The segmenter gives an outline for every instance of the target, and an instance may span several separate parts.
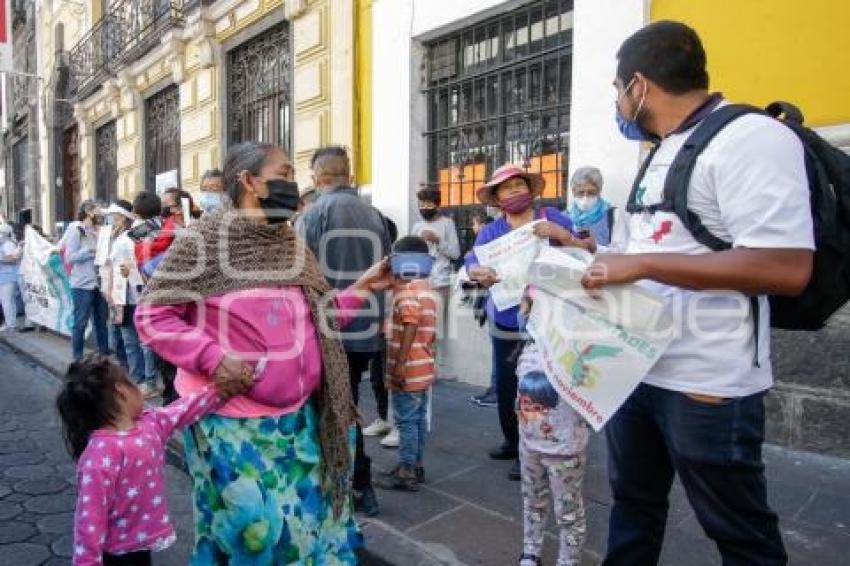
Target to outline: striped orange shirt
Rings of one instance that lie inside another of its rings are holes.
[[[393,299],[392,317],[387,331],[388,341],[388,375],[399,375],[395,367],[395,360],[402,342],[405,325],[416,325],[416,333],[400,376],[404,383],[402,391],[407,392],[425,391],[430,387],[434,379],[434,361],[433,344],[436,336],[437,306],[438,302],[430,283],[425,279],[417,279],[396,287]],[[399,390],[396,386],[389,382],[388,387],[392,390]]]

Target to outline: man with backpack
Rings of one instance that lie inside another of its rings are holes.
[[[656,144],[636,179],[628,208],[628,236],[624,254],[599,254],[582,282],[593,293],[608,285],[637,283],[667,298],[675,321],[673,342],[606,427],[613,504],[605,564],[656,565],[662,548],[671,483],[677,473],[703,530],[716,542],[724,564],[785,564],[787,560],[775,513],[768,507],[761,449],[764,435],[764,396],[773,383],[770,356],[770,306],[766,295],[797,296],[808,288],[812,271],[815,243],[810,201],[811,186],[803,144],[792,128],[762,113],[744,111],[707,137],[705,131],[728,105],[721,95],[709,93],[705,53],[697,33],[682,23],[664,21],[651,24],[628,38],[618,51],[616,119],[625,137]]]

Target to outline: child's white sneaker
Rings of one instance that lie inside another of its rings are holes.
[[[363,435],[369,437],[382,436],[392,431],[393,429],[392,425],[386,421],[380,418],[377,418],[368,426],[362,430]]]
[[[381,440],[380,445],[385,448],[397,448],[400,443],[399,432],[397,427],[392,427],[392,430]]]

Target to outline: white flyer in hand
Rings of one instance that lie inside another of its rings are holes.
[[[474,248],[475,253],[481,265],[495,270],[501,281],[488,289],[497,309],[501,311],[518,305],[528,282],[529,267],[542,249],[548,246],[548,241],[535,236],[533,232],[534,227],[543,220],[529,223],[508,233],[488,243]]]
[[[100,227],[97,236],[96,250],[94,264],[98,266],[102,266],[106,264],[110,254],[111,236],[112,230],[111,226],[106,225]]]
[[[672,339],[666,300],[636,285],[619,286],[604,290],[601,297],[596,299],[589,297],[579,283],[592,257],[579,250],[548,249],[543,251],[529,270],[529,280],[535,288],[528,330],[538,347],[546,374],[555,390],[597,431],[613,416],[667,348]]]

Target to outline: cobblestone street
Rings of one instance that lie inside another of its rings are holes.
[[[381,516],[363,522],[369,552],[360,563],[364,566],[457,566],[461,565],[506,566],[515,563],[521,537],[519,484],[506,482],[507,463],[495,463],[486,458],[486,448],[498,441],[494,410],[473,407],[466,399],[479,389],[446,380],[435,389],[435,430],[428,452],[428,481],[418,495],[380,490]],[[0,514],[0,565],[68,564],[72,546],[72,516],[75,498],[74,466],[63,445],[53,401],[58,388],[57,374],[67,363],[68,344],[60,339],[29,334],[15,338],[16,354],[0,343]],[[769,445],[765,449],[769,497],[778,514],[791,564],[843,565],[850,548],[850,461],[797,452]],[[686,559],[689,566],[711,566],[720,563],[714,544],[705,537],[677,481],[671,496],[671,509],[661,566],[680,566]],[[604,465],[605,448],[600,435],[592,436],[584,488],[590,528],[583,566],[596,565],[604,551],[610,500]],[[166,467],[170,512],[178,535],[178,543],[166,552],[155,554],[155,565],[186,565],[192,538],[189,478],[173,466]],[[397,452],[380,448],[372,438],[367,449],[374,459],[376,473],[392,468]],[[368,384],[363,384],[364,418],[371,419],[374,410]],[[553,559],[554,539],[551,524],[544,558]]]

